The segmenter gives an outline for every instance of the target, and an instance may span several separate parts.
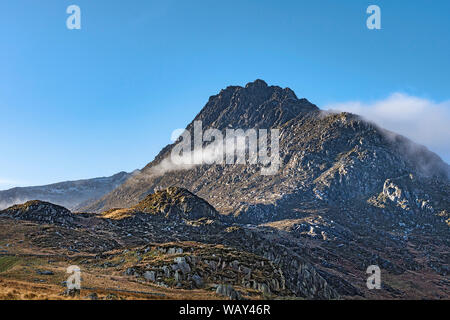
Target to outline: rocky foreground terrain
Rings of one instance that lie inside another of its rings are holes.
[[[169,155],[174,145],[167,146],[151,163],[108,194],[73,212],[48,202],[32,201],[0,211],[0,298],[63,298],[65,270],[69,265],[78,265],[82,270],[83,280],[80,298],[105,299],[354,299],[449,299],[450,195],[449,166],[433,153],[403,137],[384,130],[352,114],[323,112],[305,99],[298,99],[292,90],[268,85],[260,79],[243,87],[228,87],[211,98],[195,120],[203,120],[203,128],[280,128],[280,153],[282,164],[276,175],[263,176],[259,165],[200,165],[184,170],[160,170],[160,165]],[[366,289],[367,269],[372,264],[381,268],[382,289],[377,290]],[[193,122],[186,129],[192,131]]]

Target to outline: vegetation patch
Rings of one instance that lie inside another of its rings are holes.
[[[0,258],[0,272],[4,272],[10,269],[20,261],[20,258],[19,258],[15,256],[3,256],[1,257]]]

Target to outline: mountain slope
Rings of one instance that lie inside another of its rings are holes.
[[[0,191],[0,209],[31,200],[38,200],[51,202],[55,204],[63,206],[73,210],[91,200],[99,198],[111,191],[126,181],[131,175],[125,172],[121,172],[109,177],[96,178],[76,181],[69,181],[42,186],[24,187],[13,188],[8,190]]]
[[[159,189],[174,186],[184,187],[204,198],[223,214],[235,214],[242,221],[259,223],[295,217],[303,210],[334,206],[341,207],[348,202],[353,202],[366,208],[379,208],[372,199],[380,194],[391,192],[385,186],[388,181],[396,181],[401,177],[411,177],[408,186],[400,185],[412,211],[432,211],[436,214],[447,214],[444,210],[450,207],[447,190],[449,185],[449,166],[433,153],[405,138],[377,127],[355,115],[344,113],[339,114],[323,112],[305,99],[298,99],[292,90],[268,85],[260,79],[243,87],[234,86],[224,89],[217,95],[211,97],[206,105],[194,120],[203,120],[203,129],[214,128],[222,130],[229,128],[280,128],[280,155],[282,164],[280,170],[274,176],[262,176],[258,165],[200,165],[188,170],[157,172],[158,165],[169,156],[174,145],[169,145],[162,150],[159,155],[138,174],[98,201],[83,209],[98,212],[117,207],[129,207],[135,205],[147,195]],[[392,202],[404,201],[392,196],[385,198]],[[193,122],[186,127],[188,131],[193,132]],[[426,190],[436,190],[432,194]]]

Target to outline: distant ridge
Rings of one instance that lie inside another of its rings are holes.
[[[126,181],[130,177],[131,173],[121,172],[109,177],[105,177],[63,182],[43,186],[21,187],[13,188],[8,190],[0,191],[0,210],[16,204],[20,204],[32,200],[36,200],[47,201],[67,208],[71,210],[75,210],[81,205],[85,205],[91,200],[97,199],[111,191]]]

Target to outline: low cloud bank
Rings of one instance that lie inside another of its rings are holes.
[[[416,142],[424,145],[437,154],[446,162],[450,164],[450,101],[438,103],[430,100],[401,93],[394,93],[385,99],[369,103],[354,101],[332,104],[322,107],[325,109],[351,112],[360,115],[384,128],[405,136]]]

